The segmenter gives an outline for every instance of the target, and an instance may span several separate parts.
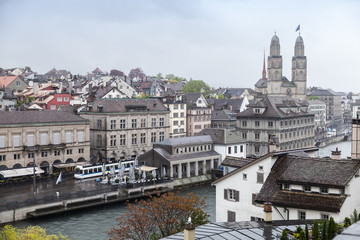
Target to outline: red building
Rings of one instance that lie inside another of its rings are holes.
[[[54,110],[58,109],[59,106],[62,105],[66,106],[70,104],[71,94],[67,93],[56,93],[54,94],[48,97],[52,97],[51,98],[46,104],[46,105],[45,109],[50,110]]]

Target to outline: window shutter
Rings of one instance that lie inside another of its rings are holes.
[[[5,136],[0,136],[0,148],[5,148]]]
[[[12,138],[14,139],[13,146],[15,147],[19,147],[20,145],[20,137],[21,136],[17,135]]]
[[[226,199],[228,199],[227,189],[224,189],[224,199],[228,200]]]
[[[257,183],[263,183],[264,181],[264,173],[258,172],[257,173]]]
[[[228,222],[235,222],[235,213],[236,212],[228,211]]]
[[[256,195],[254,192],[252,195],[252,204],[255,205],[256,205],[255,201],[256,197]]]
[[[238,202],[239,202],[239,191],[235,191],[235,201]]]

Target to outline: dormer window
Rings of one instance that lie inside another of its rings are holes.
[[[291,189],[290,188],[290,185],[287,183],[284,184],[284,189],[287,190]]]
[[[259,108],[255,108],[254,111],[255,114],[260,114],[260,109]]]
[[[324,194],[328,194],[328,188],[326,187],[321,187],[321,193]]]
[[[307,192],[311,192],[311,186],[304,186],[304,191]]]

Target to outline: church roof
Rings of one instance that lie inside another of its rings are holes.
[[[284,75],[282,78],[282,85],[280,86],[285,87],[296,87],[296,84],[291,81],[289,81]]]
[[[279,39],[277,35],[276,34],[272,37],[271,42],[279,42]]]
[[[299,35],[296,40],[296,43],[303,43],[303,38]]]
[[[267,88],[267,79],[260,78],[262,79],[259,79],[255,85],[257,88]]]

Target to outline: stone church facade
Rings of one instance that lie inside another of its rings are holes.
[[[255,84],[255,89],[256,91],[269,96],[290,96],[294,98],[306,99],[307,66],[307,60],[304,54],[304,43],[303,39],[300,35],[297,37],[294,49],[294,55],[292,59],[292,77],[290,82],[282,73],[282,57],[280,54],[280,42],[278,36],[275,34],[272,38],[270,46],[270,54],[268,57],[267,77],[266,78],[265,63],[265,58],[264,61],[263,77]]]

